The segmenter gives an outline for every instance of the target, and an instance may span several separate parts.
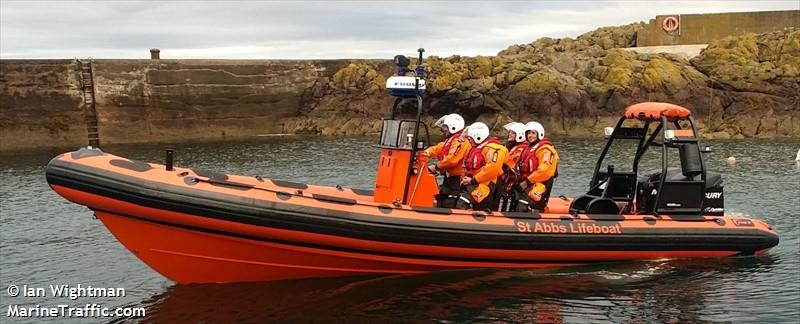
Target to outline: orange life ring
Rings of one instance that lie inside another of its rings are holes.
[[[664,31],[668,33],[670,33],[674,32],[678,29],[680,24],[678,19],[674,16],[668,16],[662,20],[661,26]]]

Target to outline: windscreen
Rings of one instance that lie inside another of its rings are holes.
[[[383,124],[380,143],[381,146],[396,147],[411,148],[411,144],[414,130],[415,122],[408,120],[383,120]]]

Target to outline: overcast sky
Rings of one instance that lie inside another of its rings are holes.
[[[540,37],[574,37],[599,27],[619,25],[648,20],[662,14],[677,14],[800,9],[800,0],[780,1],[534,1],[474,1],[464,2],[434,1],[374,2],[360,1],[290,2],[268,1],[145,1],[103,2],[81,1],[24,1],[2,0],[0,4],[0,58],[149,58],[149,48],[161,48],[161,58],[291,59],[296,58],[390,58],[399,53],[410,55],[419,47],[427,48],[426,55],[493,55],[512,44],[528,43]]]

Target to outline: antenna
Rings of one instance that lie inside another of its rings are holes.
[[[426,50],[424,48],[420,48],[417,50],[419,54],[417,67],[415,68],[415,72],[416,76],[420,78],[424,78],[425,70],[423,66],[422,67],[423,61],[423,54]]]

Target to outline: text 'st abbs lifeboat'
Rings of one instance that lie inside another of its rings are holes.
[[[380,154],[374,191],[321,186],[173,167],[171,159],[164,165],[135,161],[103,152],[96,148],[84,148],[57,156],[49,164],[45,174],[52,189],[70,201],[87,206],[131,252],[155,270],[177,283],[239,282],[375,274],[405,274],[454,269],[481,268],[531,268],[618,261],[759,255],[778,243],[778,235],[763,221],[724,215],[721,176],[706,171],[697,141],[697,134],[690,110],[668,103],[642,103],[628,107],[613,130],[595,168],[588,193],[574,200],[552,199],[543,213],[492,212],[437,208],[432,203],[438,190],[435,176],[428,173],[422,149],[428,145],[427,130],[420,121],[425,82],[421,65],[409,71],[407,58],[398,55],[399,75],[388,78],[386,87],[396,97],[391,118],[384,119],[379,143]],[[624,138],[637,141],[632,171],[622,172],[612,167],[600,168],[613,142]],[[650,174],[641,174],[637,167],[647,148],[661,149],[662,169]],[[395,113],[403,100],[417,100],[416,119],[397,119]],[[677,151],[681,167],[669,168],[667,162],[671,151]]]

